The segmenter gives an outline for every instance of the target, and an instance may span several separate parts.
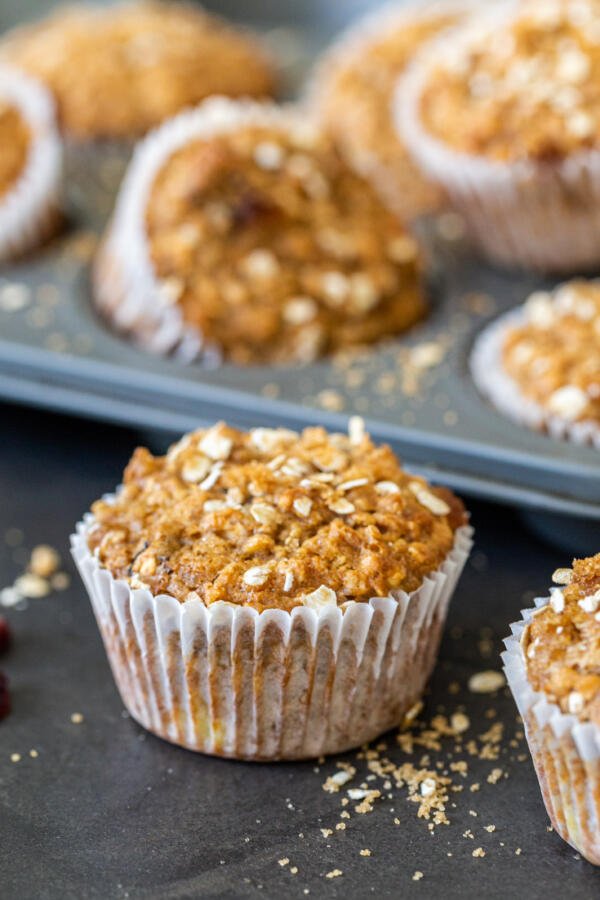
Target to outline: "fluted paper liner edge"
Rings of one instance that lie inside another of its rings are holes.
[[[429,575],[416,591],[351,604],[343,610],[335,606],[318,612],[301,606],[290,612],[269,609],[259,614],[251,608],[220,602],[207,607],[197,600],[181,603],[169,595],[153,596],[148,589],[134,590],[103,568],[88,549],[86,533],[94,519],[89,513],[70,538],[73,557],[89,594],[115,680],[126,708],[137,722],[160,737],[190,749],[216,755],[252,760],[300,759],[338,752],[360,745],[402,722],[406,711],[419,699],[434,666],[449,601],[472,545],[472,528],[463,525],[456,533],[454,546],[439,569]]]
[[[557,833],[591,863],[600,866],[600,727],[590,722],[581,722],[576,716],[566,714],[542,692],[536,692],[529,682],[522,640],[524,632],[533,615],[551,601],[548,597],[535,599],[535,608],[522,611],[522,620],[511,625],[512,634],[504,641],[506,648],[502,655],[506,677],[524,723],[528,742],[547,812]]]

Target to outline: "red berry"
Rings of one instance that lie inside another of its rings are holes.
[[[12,632],[6,619],[2,616],[0,616],[0,656],[9,649],[12,642]]]
[[[11,709],[10,695],[8,687],[8,679],[4,673],[0,671],[0,721],[10,713]]]

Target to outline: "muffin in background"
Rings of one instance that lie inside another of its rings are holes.
[[[45,83],[55,97],[60,125],[65,134],[78,141],[116,140],[131,141],[180,111],[214,94],[237,96],[268,96],[273,93],[276,79],[273,64],[258,39],[191,4],[147,0],[143,2],[124,2],[113,6],[77,5],[62,7],[35,24],[22,26],[8,33],[0,43],[0,56],[13,62]]]
[[[138,448],[126,469],[123,486],[113,495],[95,503],[71,540],[73,555],[89,593],[123,703],[137,721],[158,736],[196,751],[237,758],[267,760],[306,758],[356,747],[399,723],[420,696],[434,664],[448,602],[472,544],[463,504],[451,494],[403,471],[389,447],[372,445],[361,419],[351,419],[348,436],[310,427],[300,434],[284,429],[256,428],[245,434],[221,423],[185,436],[162,458]]]
[[[579,279],[560,285],[551,292],[538,291],[531,295],[524,305],[503,315],[488,326],[476,340],[471,357],[471,369],[476,386],[503,414],[531,428],[548,431],[551,435],[600,448],[600,281]]]
[[[500,264],[560,272],[589,269],[600,263],[600,35],[597,4],[592,0],[532,0],[504,5],[475,17],[448,36],[429,44],[400,81],[395,100],[395,115],[400,136],[423,171],[446,191],[452,204],[463,216],[472,239],[489,259]]]
[[[299,111],[270,104],[215,98],[165,124],[140,144],[124,181],[95,269],[95,303],[105,317],[145,349],[158,353],[175,352],[184,360],[199,356],[206,361],[225,359],[241,365],[307,363],[324,354],[388,338],[414,325],[426,312],[417,245],[368,184],[343,162],[330,143]]]
[[[398,78],[422,46],[433,37],[462,20],[472,11],[474,5],[466,0],[430,0],[430,2],[390,3],[354,23],[332,45],[317,64],[308,89],[308,101],[323,128],[349,163],[373,183],[384,201],[403,219],[411,219],[437,208],[442,201],[442,193],[437,185],[430,182],[415,164],[396,132],[392,116],[393,93]]]
[[[43,86],[16,69],[1,64],[0,69],[0,262],[6,262],[38,247],[57,230],[61,219],[62,156],[60,140],[56,128],[52,98]]]
[[[594,865],[600,864],[600,554],[593,557],[574,561],[572,569],[557,569],[552,579],[559,585],[551,589],[550,596],[536,601],[536,608],[523,611],[523,620],[512,626],[512,636],[505,641],[506,650],[503,656],[507,678],[525,725],[527,737],[548,814],[557,833]]]

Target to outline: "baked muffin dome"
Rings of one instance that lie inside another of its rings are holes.
[[[33,249],[53,234],[60,222],[61,178],[62,151],[56,127],[52,98],[43,86],[14,68],[2,65],[0,69],[0,261],[9,260]]]
[[[16,183],[23,173],[29,153],[31,141],[30,129],[17,107],[9,100],[0,100],[0,146],[2,146],[2,153],[0,157],[0,199],[13,189]]]
[[[148,588],[154,595],[169,594],[181,602],[198,597],[206,606],[221,601],[256,609],[335,606],[351,601],[361,602],[399,590],[414,591],[451,551],[456,530],[467,523],[463,506],[446,488],[430,488],[422,479],[406,474],[388,446],[375,447],[358,422],[349,436],[309,427],[300,434],[284,429],[257,428],[246,434],[222,424],[192,433],[173,446],[165,457],[155,457],[145,449],[137,449],[125,473],[123,488],[113,500],[96,502],[91,510],[95,521],[88,533],[88,547],[115,578],[127,580],[133,588]]]
[[[122,699],[132,716],[155,734],[194,750],[235,758],[268,760],[308,758],[358,746],[400,723],[420,697],[434,665],[449,601],[472,544],[463,506],[451,493],[405,473],[389,448],[372,444],[360,419],[350,419],[348,434],[327,434],[322,428],[307,428],[300,434],[284,429],[256,428],[245,434],[222,423],[185,436],[161,458],[137,449],[115,494],[95,503],[71,539],[73,554],[90,597]]]
[[[589,272],[600,263],[600,221],[597,214],[600,201],[600,49],[596,0],[529,0],[523,3],[490,4],[488,9],[426,47],[400,81],[395,98],[395,114],[398,130],[418,165],[445,190],[453,206],[463,216],[471,239],[494,262],[552,272]]]
[[[327,139],[293,111],[269,105],[215,99],[163,126],[140,145],[122,187],[116,211],[96,267],[96,302],[117,328],[128,332],[146,348],[160,353],[178,348],[189,355],[203,351],[240,364],[308,362],[323,354],[393,336],[414,324],[426,312],[416,244],[367,183],[342,161]]]
[[[135,138],[186,107],[196,104],[212,94],[239,96],[266,96],[272,93],[275,81],[272,63],[254,38],[193,6],[151,1],[124,3],[111,7],[75,5],[61,8],[39,23],[17,29],[6,36],[1,49],[3,56],[44,82],[56,97],[59,120],[65,133],[79,140]]]
[[[600,447],[600,281],[579,279],[560,285],[551,292],[536,291],[523,306],[503,316],[486,328],[475,344],[472,360],[472,370],[476,383],[498,408],[517,420],[538,428],[546,428],[557,435],[592,443]]]
[[[600,727],[600,618],[597,614],[600,610],[600,554],[586,559],[574,560],[572,569],[558,569],[553,576],[561,586],[553,589],[549,603],[533,616],[523,635],[523,644],[527,665],[528,678],[534,690],[542,692],[565,713],[576,715],[580,721],[591,722]]]
[[[393,123],[391,108],[394,90],[398,78],[424,43],[464,18],[472,8],[469,3],[452,0],[435,0],[416,4],[393,3],[357,22],[333,44],[317,67],[310,90],[310,98],[324,130],[331,136],[342,155],[359,171],[371,180],[384,200],[403,218],[410,218],[436,208],[441,200],[440,188],[426,180],[399,139]]]
[[[571,0],[530,1],[519,5],[518,13],[499,25],[475,27],[469,41],[455,43],[455,53],[440,57],[439,65],[431,67],[420,98],[422,121],[430,133],[458,151],[504,162],[514,162],[518,160],[553,161],[600,145],[600,27],[597,16],[597,5],[591,0],[576,3]]]
[[[507,332],[503,348],[503,363],[505,371],[515,380],[524,394],[552,414],[561,415],[573,421],[592,419],[600,425],[600,281],[582,281],[562,285],[551,293],[537,292],[529,298],[524,308],[525,318],[523,324]]]

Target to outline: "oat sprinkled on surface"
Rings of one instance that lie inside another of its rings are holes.
[[[501,672],[493,670],[485,670],[471,676],[468,683],[469,690],[474,693],[492,693],[505,686],[506,682],[504,675]]]
[[[58,571],[61,561],[59,553],[52,547],[46,544],[35,546],[27,561],[24,571],[15,578],[13,584],[0,589],[0,606],[9,607],[20,606],[26,599],[40,599],[45,597],[55,590],[64,590],[71,583],[67,573]],[[24,535],[20,529],[12,528],[5,531],[5,540],[8,546],[16,547],[20,550]]]
[[[37,545],[32,551],[29,566],[30,571],[35,575],[44,578],[48,578],[56,573],[60,564],[60,556],[54,548],[48,545]]]
[[[325,877],[328,879],[331,879],[339,877],[343,874],[342,870],[336,868],[326,873]]]
[[[498,759],[502,753],[506,756],[509,748],[517,747],[524,736],[521,726],[504,742],[505,724],[497,719],[497,709],[489,707],[481,715],[492,722],[488,728],[475,736],[467,734],[472,723],[461,707],[444,715],[438,712],[427,721],[422,718],[423,703],[417,703],[406,717],[404,727],[396,735],[397,751],[385,741],[364,747],[355,754],[356,765],[344,761],[338,763],[339,771],[328,777],[321,787],[330,794],[340,794],[341,808],[358,800],[348,825],[351,830],[354,814],[376,814],[378,807],[402,798],[416,805],[417,819],[422,820],[433,837],[438,827],[449,825],[452,811],[458,807],[456,801],[463,791],[470,797],[490,790],[507,776],[505,769],[498,767],[482,772],[480,763]],[[480,780],[471,781],[469,756],[478,761]],[[339,822],[331,828],[321,828],[322,837],[329,838],[343,831]],[[393,806],[389,807],[392,825],[398,826],[402,823]],[[341,788],[337,781],[347,783],[346,776],[351,773],[356,787]],[[519,754],[520,759],[510,755],[511,762],[528,760],[527,754]],[[476,835],[468,828],[463,836],[473,841]],[[495,831],[495,825],[482,826],[488,834]],[[478,810],[466,810],[471,817],[478,818]],[[349,814],[342,808],[341,819]],[[405,757],[396,759],[399,752]],[[517,726],[523,724],[517,718]]]

